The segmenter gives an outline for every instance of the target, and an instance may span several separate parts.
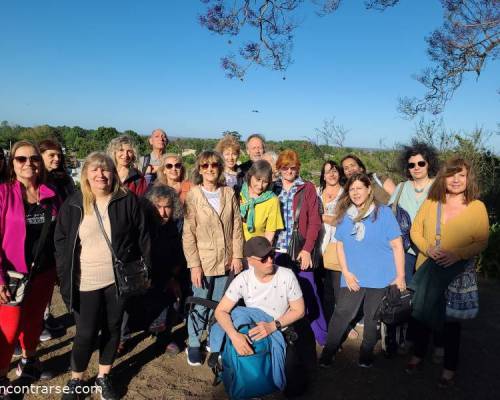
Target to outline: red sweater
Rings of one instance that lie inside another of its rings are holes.
[[[320,202],[314,186],[311,182],[306,181],[303,185],[299,186],[296,193],[293,198],[293,212],[295,213],[301,191],[304,191],[304,196],[301,209],[299,215],[299,232],[305,239],[305,243],[303,249],[311,253],[315,246],[319,233],[322,227],[322,222],[320,212]]]

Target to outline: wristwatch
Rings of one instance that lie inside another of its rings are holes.
[[[280,330],[281,332],[282,326],[279,320],[275,320],[275,322],[274,320],[276,328],[279,332]]]

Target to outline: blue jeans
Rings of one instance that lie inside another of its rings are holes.
[[[212,312],[210,309],[200,305],[193,306],[193,310],[187,317],[188,339],[188,347],[200,347],[200,337],[203,331],[207,328],[206,323],[210,317]],[[210,279],[214,279],[214,287],[212,295],[210,299],[217,302],[221,300],[224,294],[224,291],[228,277],[226,274],[221,276],[209,277],[203,277],[201,289],[193,285],[192,288],[194,297],[199,297],[204,299],[208,299],[209,283]]]

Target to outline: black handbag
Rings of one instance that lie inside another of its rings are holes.
[[[125,298],[145,294],[151,285],[151,282],[149,269],[142,257],[138,260],[127,262],[122,262],[116,255],[113,249],[110,241],[105,231],[101,216],[95,202],[93,206],[102,233],[111,252],[113,260],[113,267],[115,271],[116,283],[119,296]]]
[[[17,271],[9,270],[6,271],[7,279],[7,287],[11,296],[11,300],[5,305],[14,306],[19,306],[23,301],[28,291],[30,281],[33,275],[39,267],[43,249],[44,249],[52,220],[52,205],[50,202],[44,211],[44,223],[38,242],[37,249],[28,273],[24,274]]]
[[[390,285],[385,289],[385,293],[375,315],[375,320],[379,320],[387,325],[398,325],[407,322],[410,318],[412,310],[412,304],[413,292],[410,288],[403,291],[399,290],[396,285]]]
[[[299,193],[299,197],[294,215],[294,221],[292,233],[287,249],[287,253],[294,262],[298,262],[297,258],[305,243],[305,238],[300,234],[299,229],[299,216],[301,209],[303,201],[304,195],[304,189]],[[312,268],[318,268],[321,254],[318,244],[318,239],[311,253]]]

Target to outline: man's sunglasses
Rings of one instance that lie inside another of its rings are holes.
[[[271,252],[262,257],[252,256],[256,259],[263,263],[265,263],[270,256],[273,260],[275,256],[275,251],[271,251]]]
[[[25,164],[28,160],[29,159],[31,164],[35,163],[39,163],[41,161],[41,157],[38,155],[33,155],[28,157],[26,156],[15,156],[14,159],[15,160],[20,163],[23,164]]]
[[[209,168],[210,165],[212,168],[213,169],[219,168],[219,163],[215,162],[211,162],[213,163],[204,163],[200,165],[201,169],[203,169],[205,170]]]
[[[171,169],[175,167],[175,169],[181,169],[182,167],[182,163],[174,163],[176,164],[167,163],[165,166],[166,169]]]
[[[411,162],[407,164],[408,169],[414,169],[417,165],[422,168],[426,166],[427,164],[427,162],[425,161],[419,161],[416,163]]]

